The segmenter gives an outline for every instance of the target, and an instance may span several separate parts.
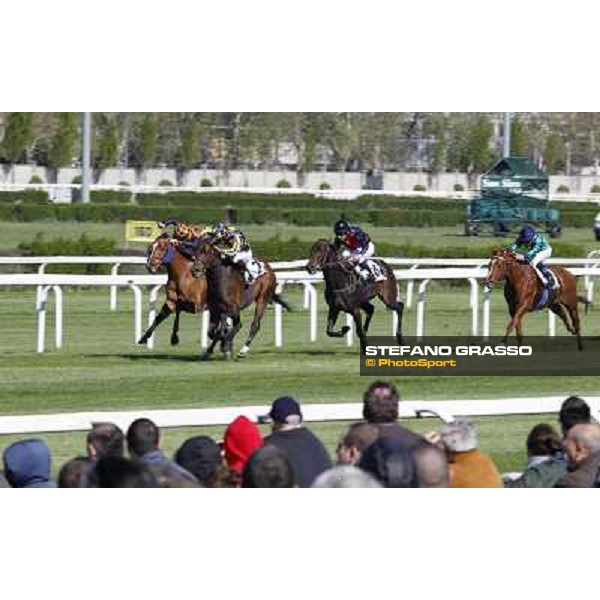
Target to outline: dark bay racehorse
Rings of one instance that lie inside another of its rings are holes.
[[[290,310],[290,306],[275,292],[277,284],[275,273],[267,262],[263,261],[266,272],[255,280],[250,286],[246,286],[243,274],[240,268],[223,260],[217,250],[209,243],[204,246],[197,256],[195,270],[197,275],[204,275],[208,282],[208,307],[211,313],[211,323],[208,334],[213,342],[201,357],[204,361],[209,359],[217,342],[221,341],[223,350],[227,358],[232,358],[233,340],[242,327],[240,314],[243,309],[255,302],[255,311],[246,341],[238,354],[239,359],[245,357],[248,353],[252,342],[259,330],[264,312],[269,303],[275,302]]]
[[[180,313],[182,311],[196,314],[206,309],[208,288],[206,278],[194,278],[191,273],[193,262],[190,258],[180,252],[177,243],[164,233],[155,240],[150,247],[148,255],[147,268],[150,273],[157,273],[162,266],[166,267],[168,275],[168,281],[166,287],[166,300],[153,322],[138,343],[145,344],[158,326],[175,311],[175,320],[171,337],[171,345],[176,345],[180,342],[178,337]]]
[[[544,301],[542,283],[531,266],[519,262],[514,253],[509,250],[499,250],[494,252],[489,263],[488,272],[484,283],[487,287],[496,282],[505,281],[504,295],[509,308],[510,317],[503,340],[505,344],[511,332],[516,328],[517,343],[522,344],[523,338],[522,321],[525,314],[530,311],[547,308],[560,317],[569,332],[577,336],[578,349],[583,350],[581,336],[580,321],[578,311],[578,303],[583,303],[588,311],[590,303],[586,298],[577,294],[577,285],[576,278],[565,268],[558,266],[549,267],[558,280],[560,286],[558,290],[547,292],[548,296]]]
[[[334,245],[325,239],[320,239],[313,245],[306,271],[313,274],[320,269],[323,273],[325,284],[325,298],[329,307],[327,329],[327,335],[331,337],[343,337],[349,330],[349,326],[344,326],[338,331],[334,330],[340,312],[344,312],[352,315],[361,345],[361,351],[365,349],[368,329],[376,307],[369,301],[377,296],[387,307],[395,312],[398,318],[396,336],[398,343],[402,344],[402,320],[404,304],[397,299],[398,294],[397,283],[393,270],[382,260],[376,261],[387,277],[383,282],[365,282],[354,270],[354,265],[347,260],[339,259]],[[361,309],[367,314],[363,327]]]

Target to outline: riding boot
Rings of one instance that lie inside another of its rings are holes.
[[[552,290],[554,287],[554,279],[551,273],[549,268],[545,265],[538,265],[541,272],[546,280],[546,282],[545,286],[548,290]]]

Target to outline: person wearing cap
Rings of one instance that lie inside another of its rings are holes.
[[[268,417],[272,425],[272,434],[265,438],[265,445],[272,445],[285,452],[289,459],[294,471],[296,481],[299,487],[310,487],[317,477],[332,466],[331,460],[324,445],[311,431],[304,427],[302,413],[298,402],[292,397],[285,396],[276,399],[272,405]]]

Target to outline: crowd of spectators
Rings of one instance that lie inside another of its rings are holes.
[[[351,425],[340,439],[333,462],[321,440],[304,424],[302,410],[298,402],[290,396],[278,397],[261,421],[270,423],[271,433],[264,438],[258,426],[245,416],[239,416],[227,426],[221,442],[204,435],[189,438],[169,458],[161,448],[160,430],[151,419],[139,418],[124,433],[115,423],[94,423],[87,435],[85,456],[74,457],[60,468],[56,484],[51,478],[51,452],[42,439],[27,439],[15,442],[4,450],[0,486],[21,488],[76,487],[223,487],[276,488],[308,487],[321,488],[391,487],[400,488],[600,487],[600,425],[593,423],[590,408],[583,399],[573,396],[565,400],[558,415],[560,434],[550,423],[540,423],[533,428],[526,439],[527,462],[520,473],[501,474],[491,457],[480,449],[476,427],[467,419],[457,419],[421,436],[403,426],[399,418],[399,393],[393,384],[380,381],[371,384],[363,395],[363,421]]]

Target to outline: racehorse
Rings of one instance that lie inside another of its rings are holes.
[[[175,318],[171,338],[171,345],[176,345],[180,342],[178,337],[180,313],[182,311],[197,314],[205,309],[207,301],[207,282],[205,278],[196,278],[192,276],[191,269],[193,261],[179,251],[176,244],[167,233],[163,233],[154,240],[149,250],[146,266],[150,273],[156,273],[163,265],[167,267],[168,279],[166,287],[166,294],[167,298],[160,311],[149,328],[140,339],[138,343],[145,344],[158,326],[175,311]]]
[[[334,330],[340,312],[344,312],[352,315],[361,345],[361,352],[365,349],[368,329],[376,307],[369,301],[377,296],[386,306],[398,315],[396,334],[397,342],[402,344],[402,318],[405,304],[397,299],[398,293],[397,282],[392,269],[382,260],[375,261],[386,276],[385,281],[375,282],[364,282],[354,269],[354,265],[347,260],[338,258],[335,246],[326,239],[318,239],[313,246],[306,268],[310,275],[321,269],[325,282],[325,298],[329,308],[327,328],[327,335],[331,337],[343,337],[351,328],[345,325],[338,331]],[[366,319],[363,327],[361,309],[366,313]]]
[[[240,314],[242,310],[255,302],[255,311],[246,341],[238,354],[238,358],[244,358],[248,353],[252,342],[259,330],[266,306],[272,302],[276,302],[291,312],[290,306],[275,292],[277,284],[275,274],[269,264],[263,260],[265,272],[254,280],[251,285],[247,286],[240,268],[223,260],[219,252],[208,242],[198,253],[194,269],[197,276],[205,276],[208,282],[208,307],[211,314],[211,319],[208,334],[212,341],[210,346],[201,356],[202,361],[209,359],[217,342],[221,341],[223,351],[228,359],[232,358],[233,339],[242,327]]]
[[[525,314],[531,311],[547,308],[560,317],[569,332],[577,337],[578,350],[583,349],[578,308],[578,302],[583,303],[587,314],[590,303],[586,298],[577,294],[577,285],[576,278],[565,268],[556,266],[550,267],[559,284],[559,288],[551,291],[545,291],[539,278],[532,267],[520,262],[512,251],[506,249],[495,251],[492,255],[484,285],[491,287],[492,283],[506,281],[504,288],[504,295],[509,308],[510,317],[503,340],[506,344],[511,331],[516,328],[517,343],[522,344],[523,338],[522,321]]]

